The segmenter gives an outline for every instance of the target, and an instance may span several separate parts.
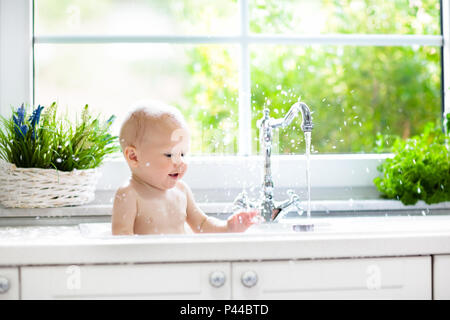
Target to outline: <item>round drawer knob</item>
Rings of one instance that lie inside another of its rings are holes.
[[[9,281],[7,278],[3,277],[0,276],[0,294],[5,293],[9,290],[10,286]]]
[[[226,278],[225,273],[221,271],[215,271],[210,274],[210,284],[214,287],[218,288],[224,285]]]
[[[252,271],[247,271],[242,274],[241,281],[244,286],[250,288],[256,285],[258,280],[258,278],[256,272]]]

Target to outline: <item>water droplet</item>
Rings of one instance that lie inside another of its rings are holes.
[[[348,202],[349,202],[349,206],[352,207],[353,207],[353,200],[351,197]]]
[[[281,85],[277,85],[276,89],[279,90],[281,90],[282,86]]]
[[[146,162],[145,166],[146,165],[147,168],[150,164],[149,162]]]
[[[56,160],[57,163],[61,163],[62,161],[62,159],[58,158]]]

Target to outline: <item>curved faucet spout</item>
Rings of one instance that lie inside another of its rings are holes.
[[[310,109],[309,108],[305,103],[301,102],[298,102],[291,106],[291,107],[287,114],[285,116],[283,120],[283,127],[288,126],[292,121],[298,113],[300,111],[302,115],[302,123],[301,127],[304,132],[311,132],[313,127],[313,126]]]
[[[283,118],[276,119],[270,118],[269,113],[269,109],[265,108],[263,118],[257,121],[257,125],[260,129],[267,128],[275,129],[281,127],[283,128],[289,126],[295,117],[296,117],[300,111],[302,115],[302,123],[301,127],[302,131],[307,132],[311,132],[313,128],[311,113],[309,108],[304,102],[298,102],[293,104],[289,110]]]

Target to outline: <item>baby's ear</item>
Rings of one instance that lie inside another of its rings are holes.
[[[133,167],[137,167],[138,165],[138,161],[136,149],[134,146],[127,146],[124,152],[125,158],[129,165]]]

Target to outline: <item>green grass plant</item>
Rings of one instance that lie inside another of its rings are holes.
[[[21,168],[31,168],[56,169],[62,171],[67,171],[97,168],[107,156],[120,150],[117,136],[112,136],[109,131],[116,116],[111,116],[108,120],[102,121],[98,115],[93,116],[87,104],[83,109],[79,118],[73,123],[69,120],[67,115],[57,116],[57,105],[54,101],[48,108],[39,106],[27,117],[27,109],[23,105],[13,112],[11,118],[0,117],[0,158]]]

